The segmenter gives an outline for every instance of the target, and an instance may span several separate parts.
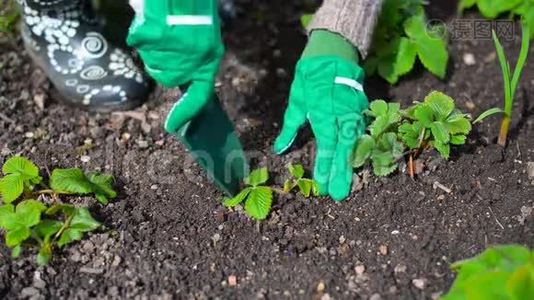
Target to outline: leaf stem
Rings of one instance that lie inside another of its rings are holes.
[[[507,115],[505,115],[502,120],[500,131],[498,139],[498,144],[503,147],[505,147],[506,146],[507,138],[509,130],[511,118]]]
[[[70,223],[71,223],[74,216],[74,214],[70,216],[69,216],[63,224],[61,228],[55,235],[53,241],[53,243],[56,243],[57,240],[63,233],[69,226],[70,228]]]

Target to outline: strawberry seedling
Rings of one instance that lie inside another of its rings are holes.
[[[486,250],[481,254],[476,257],[466,260],[457,262],[452,265],[452,269],[458,273],[457,277],[449,291],[441,300],[478,299],[531,299],[534,294],[534,252],[522,246],[512,245],[502,245],[490,248]]]
[[[63,247],[75,241],[81,240],[85,232],[90,232],[100,227],[100,223],[93,218],[87,208],[79,208],[61,201],[60,196],[67,195],[85,195],[94,194],[98,201],[104,204],[117,195],[112,187],[113,177],[94,173],[85,173],[79,169],[54,169],[50,178],[50,188],[46,187],[40,190],[36,190],[36,186],[44,186],[43,180],[36,165],[24,157],[16,156],[6,161],[2,169],[5,176],[0,179],[0,192],[4,205],[0,206],[0,227],[4,232],[6,245],[11,248],[13,258],[19,257],[25,246],[31,247],[36,245],[39,249],[37,259],[38,265],[45,265],[51,260],[53,249]],[[45,203],[33,199],[46,199]]]
[[[400,77],[412,71],[418,58],[426,69],[441,79],[445,77],[449,57],[445,35],[445,29],[441,25],[428,26],[422,0],[401,1],[397,0],[384,0],[382,12],[378,20],[378,24],[375,31],[370,55],[364,66],[367,74],[377,74],[392,84],[397,83]]]
[[[245,178],[244,182],[246,186],[242,191],[233,198],[223,198],[223,205],[231,208],[245,202],[244,208],[247,215],[256,220],[264,220],[269,214],[271,209],[273,198],[273,192],[281,194],[287,194],[297,187],[306,199],[312,195],[317,196],[318,192],[317,185],[314,180],[304,178],[304,168],[300,165],[289,165],[288,169],[293,178],[286,179],[283,189],[267,186],[269,179],[269,173],[267,168],[262,168],[252,171],[249,176]]]
[[[353,165],[356,169],[368,163],[372,164],[375,175],[380,176],[387,176],[398,168],[399,160],[408,155],[408,165],[410,176],[414,176],[413,160],[419,156],[424,150],[436,149],[445,160],[449,158],[451,145],[461,145],[465,143],[467,134],[471,131],[471,125],[467,116],[456,109],[453,99],[442,93],[433,91],[421,103],[417,102],[405,110],[401,110],[398,103],[387,103],[382,100],[373,101],[367,113],[373,120],[368,129],[368,133],[360,138],[355,149]]]
[[[498,108],[493,108],[486,111],[479,116],[475,121],[475,123],[481,122],[489,116],[502,113],[503,115],[498,140],[498,144],[504,147],[506,144],[512,116],[512,111],[516,93],[521,76],[523,70],[527,60],[529,49],[529,28],[523,25],[522,44],[518,60],[512,76],[511,75],[510,64],[506,57],[504,50],[494,30],[493,33],[493,38],[502,72],[504,87],[504,109]]]

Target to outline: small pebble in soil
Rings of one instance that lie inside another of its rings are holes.
[[[406,272],[407,268],[407,267],[404,263],[401,263],[397,264],[394,268],[394,272],[397,273],[402,273]]]
[[[363,265],[358,265],[355,267],[355,271],[357,275],[362,275],[365,271],[365,266]]]
[[[22,289],[20,295],[21,298],[26,298],[34,296],[39,294],[39,290],[33,287],[26,287]]]
[[[466,65],[468,66],[472,66],[476,64],[476,62],[474,54],[470,53],[465,53],[463,56],[463,60]]]
[[[527,174],[529,178],[529,179],[533,181],[532,183],[534,184],[534,162],[528,162],[527,165]]]
[[[425,288],[426,283],[426,279],[422,278],[417,278],[419,279],[414,279],[412,280],[412,284],[417,288],[422,290],[423,289]]]
[[[379,247],[379,253],[384,256],[388,254],[388,247],[386,245],[382,245],[380,246]]]
[[[317,292],[319,293],[323,293],[325,290],[325,286],[324,282],[320,281],[317,286],[316,289]]]
[[[370,300],[381,300],[382,298],[380,294],[376,293],[372,295],[371,296],[369,299]]]
[[[237,285],[237,277],[234,275],[230,275],[228,278],[228,285],[232,287]]]
[[[83,163],[87,163],[90,162],[91,158],[89,156],[85,155],[84,155],[80,157],[80,159]]]

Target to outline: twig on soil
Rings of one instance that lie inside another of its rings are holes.
[[[436,181],[433,183],[433,187],[434,189],[438,188],[444,191],[449,194],[453,191],[451,189]]]
[[[505,229],[504,227],[499,221],[493,211],[491,207],[488,207],[496,222],[501,228],[502,229],[504,230]]]

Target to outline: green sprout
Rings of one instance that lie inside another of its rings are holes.
[[[288,165],[288,170],[292,177],[285,181],[283,189],[266,185],[269,180],[269,172],[267,168],[262,168],[252,171],[249,176],[244,179],[245,188],[233,198],[223,198],[223,206],[231,208],[235,207],[245,201],[244,209],[247,215],[256,220],[263,220],[267,218],[271,210],[273,199],[273,192],[280,194],[287,194],[297,187],[298,187],[303,196],[307,198],[318,195],[318,190],[316,182],[311,179],[304,178],[304,168],[300,165]]]
[[[504,109],[498,108],[492,108],[482,113],[474,122],[475,123],[481,122],[488,117],[497,114],[503,114],[498,140],[498,144],[502,146],[506,146],[507,138],[509,132],[512,115],[513,104],[515,99],[515,96],[523,69],[527,60],[530,40],[529,39],[529,30],[528,26],[523,26],[521,49],[517,63],[512,76],[511,75],[510,64],[505,55],[504,50],[494,30],[493,33],[493,38],[502,72],[504,87]]]
[[[38,265],[45,265],[51,260],[53,249],[62,248],[71,243],[82,239],[84,234],[95,230],[101,226],[91,215],[87,208],[79,208],[61,201],[60,196],[71,195],[87,195],[94,194],[98,201],[105,205],[111,199],[116,197],[116,193],[112,187],[113,177],[96,173],[85,173],[79,169],[54,169],[50,178],[50,187],[45,186],[37,166],[25,157],[16,156],[7,160],[1,169],[5,176],[0,179],[0,194],[4,203],[0,208],[0,228],[4,233],[6,246],[10,248],[14,258],[19,257],[25,247],[38,247],[37,261]],[[34,199],[45,199],[47,203],[38,201]],[[39,186],[44,189],[35,189]]]

